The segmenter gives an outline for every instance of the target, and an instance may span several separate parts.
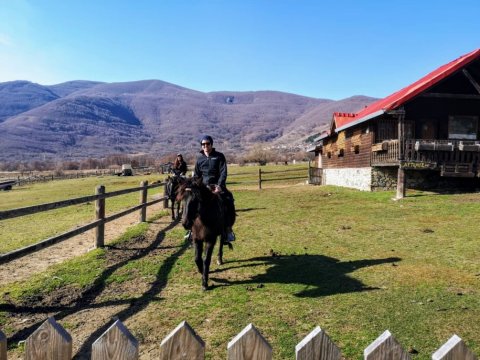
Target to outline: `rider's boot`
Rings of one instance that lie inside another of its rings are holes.
[[[227,234],[227,238],[226,241],[230,243],[231,242],[235,241],[236,237],[234,232],[233,231],[231,227],[229,227],[228,230]]]

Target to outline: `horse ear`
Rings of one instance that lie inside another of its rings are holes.
[[[203,182],[203,177],[199,177],[195,179],[196,185],[200,186]]]

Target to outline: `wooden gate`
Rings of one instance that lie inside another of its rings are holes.
[[[322,168],[310,167],[309,168],[309,176],[308,180],[309,184],[317,185],[321,185],[322,183],[322,178],[323,170]]]

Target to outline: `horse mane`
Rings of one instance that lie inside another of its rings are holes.
[[[177,201],[182,201],[187,195],[188,192],[192,198],[202,204],[202,211],[198,212],[200,217],[204,223],[216,228],[219,225],[218,218],[225,218],[222,210],[222,201],[220,195],[212,192],[210,188],[202,182],[202,178],[188,178],[185,182],[180,185],[177,194]]]
[[[201,177],[197,178],[196,176],[191,178],[187,178],[183,183],[181,183],[177,192],[177,195],[182,194],[186,191],[190,191],[197,197],[202,201],[210,200],[215,198],[219,198],[218,194],[214,194],[203,182]],[[181,200],[183,199],[178,199]]]

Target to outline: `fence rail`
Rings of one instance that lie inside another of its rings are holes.
[[[256,180],[251,180],[243,181],[237,180],[231,181],[231,177],[234,177],[236,179],[242,176],[249,177],[251,178],[253,174],[251,173],[237,173],[229,174],[229,180],[226,184],[232,184],[236,185],[243,184],[258,184],[258,189],[261,190],[262,188],[262,183],[269,182],[277,182],[293,180],[308,180],[308,175],[309,167],[298,167],[293,169],[278,170],[274,171],[266,171],[259,168]],[[298,173],[298,175],[286,176],[280,175],[286,173]],[[264,176],[267,175],[267,177]]]
[[[25,341],[24,359],[45,359],[70,360],[72,356],[72,336],[51,316],[36,330]],[[100,337],[93,342],[91,350],[91,358],[97,360],[109,359],[134,360],[139,359],[139,342],[124,325],[120,320],[116,320]],[[165,360],[196,359],[201,360],[205,358],[205,343],[186,321],[182,321],[175,329],[164,338],[160,345],[160,359]],[[272,347],[253,324],[249,324],[227,344],[227,360],[271,360],[273,351]],[[317,326],[295,347],[296,360],[342,360],[341,351],[323,330]],[[401,345],[388,330],[387,330],[365,348],[363,355],[364,360],[411,360],[411,355]],[[432,360],[477,360],[476,356],[459,336],[453,335],[449,340],[438,348],[432,355]],[[0,360],[7,360],[7,338],[0,330]]]
[[[74,229],[25,247],[0,255],[0,264],[26,255],[68,239],[92,229],[96,228],[95,239],[95,247],[104,247],[104,224],[136,211],[140,211],[139,218],[140,222],[146,221],[146,208],[152,205],[165,200],[165,183],[162,182],[149,185],[147,181],[143,181],[139,187],[124,189],[107,193],[104,186],[97,186],[95,195],[88,196],[55,202],[3,211],[0,211],[0,220],[10,219],[12,218],[34,214],[50,210],[95,201],[95,209],[96,219],[92,222],[78,227]],[[115,214],[105,217],[105,199],[134,192],[140,191],[140,201],[139,205],[129,208]],[[164,186],[164,195],[160,198],[147,202],[147,190],[161,186]]]
[[[62,180],[83,178],[97,176],[112,175],[116,174],[115,170],[109,169],[103,169],[105,170],[87,171],[79,171],[74,173],[56,174],[53,173],[49,174],[39,174],[29,173],[26,175],[22,175],[12,176],[7,173],[0,173],[0,178],[5,178],[6,179],[15,181],[16,185],[22,185],[40,182],[45,182],[55,180]]]

